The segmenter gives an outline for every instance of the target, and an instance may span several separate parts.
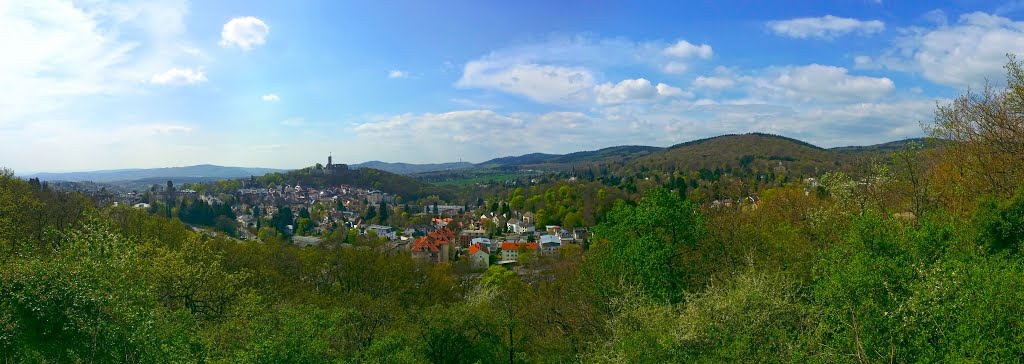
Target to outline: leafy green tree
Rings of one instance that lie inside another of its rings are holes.
[[[383,198],[379,204],[379,223],[383,225],[388,224],[389,216],[389,211],[388,206]]]
[[[616,203],[605,223],[594,228],[594,239],[585,268],[589,281],[602,297],[610,298],[616,282],[622,282],[639,287],[644,294],[671,302],[679,302],[686,287],[682,285],[684,268],[680,264],[680,253],[682,248],[695,246],[705,231],[704,218],[692,202],[682,200],[676,195],[662,188],[655,188],[648,191],[638,205],[634,206],[623,202]]]
[[[13,362],[124,362],[199,361],[196,338],[189,333],[197,329],[191,318],[163,308],[138,270],[146,261],[136,250],[136,242],[129,241],[111,231],[110,227],[94,219],[80,231],[70,231],[62,243],[63,248],[51,256],[35,256],[6,261],[0,264],[0,358]]]
[[[367,209],[366,215],[364,217],[364,221],[368,223],[378,216],[375,206],[369,206]]]
[[[992,251],[1006,251],[1017,253],[1022,249],[1024,242],[1024,189],[1022,187],[1012,199],[1003,201],[996,197],[989,197],[982,200],[974,219],[974,225],[978,227],[978,241]]]
[[[494,325],[493,332],[495,336],[500,337],[501,342],[507,350],[507,359],[510,364],[521,361],[525,354],[525,348],[529,346],[532,331],[529,325],[530,319],[530,303],[534,301],[533,291],[516,275],[500,266],[495,265],[488,268],[481,279],[481,300],[487,302],[489,312],[493,312]]]

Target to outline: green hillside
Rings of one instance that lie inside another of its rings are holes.
[[[433,195],[439,196],[443,199],[450,199],[454,193],[448,188],[432,185],[413,178],[376,169],[370,168],[351,169],[338,171],[334,174],[328,175],[317,174],[312,172],[312,167],[289,172],[268,174],[258,179],[264,184],[273,183],[278,185],[286,184],[323,187],[343,184],[368,189],[376,189],[384,192],[401,196],[406,199],[413,200]]]
[[[815,174],[842,166],[849,159],[844,156],[799,140],[768,134],[753,133],[738,135],[727,135],[679,144],[636,160],[627,167],[656,170],[675,170],[690,171],[702,169],[729,168],[750,168],[754,170],[775,170],[807,175]]]

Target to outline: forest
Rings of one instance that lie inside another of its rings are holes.
[[[58,191],[17,178],[9,171],[0,172],[0,358],[6,363],[563,363],[683,363],[768,362],[772,363],[1019,362],[1024,356],[1024,75],[1020,62],[1007,63],[1008,85],[969,92],[936,109],[934,120],[923,124],[933,146],[912,144],[866,166],[861,176],[828,171],[811,188],[802,181],[755,186],[760,200],[757,204],[710,207],[693,198],[676,179],[638,184],[635,193],[600,190],[598,212],[558,207],[575,196],[559,182],[536,191],[511,189],[498,196],[516,210],[537,203],[546,208],[540,220],[593,222],[593,241],[585,247],[565,249],[542,279],[532,279],[497,265],[472,278],[456,274],[452,264],[420,264],[406,255],[326,245],[301,248],[273,235],[245,241],[196,233],[179,218],[123,207],[99,208],[82,195]],[[182,218],[205,219],[215,207],[195,205]]]

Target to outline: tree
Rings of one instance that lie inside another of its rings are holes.
[[[282,234],[289,235],[287,228],[288,225],[292,225],[294,228],[294,217],[290,208],[288,207],[281,207],[271,218],[270,224],[273,228],[277,230]]]
[[[608,297],[615,294],[612,290],[616,285],[607,282],[620,282],[639,287],[643,293],[655,298],[677,303],[682,297],[684,277],[684,268],[680,262],[682,248],[695,246],[704,233],[704,217],[698,212],[696,204],[681,199],[664,188],[658,187],[648,191],[636,207],[620,201],[609,214],[606,222],[595,227],[590,259],[585,262],[584,268],[594,289],[603,296]]]
[[[904,149],[893,154],[893,161],[899,178],[903,185],[903,194],[909,196],[911,211],[916,218],[924,217],[925,212],[931,210],[933,203],[932,193],[927,174],[931,167],[926,161],[927,156],[923,150],[923,146],[911,141]]]
[[[383,225],[387,225],[389,218],[389,209],[387,203],[382,199],[379,205],[379,223]]]
[[[1024,187],[1018,191],[1013,199],[1004,201],[991,196],[982,200],[973,221],[978,230],[978,241],[992,251],[1007,251],[1017,253],[1024,249]]]
[[[481,279],[481,289],[490,307],[490,312],[495,312],[496,326],[496,336],[500,337],[507,350],[509,363],[512,364],[516,362],[517,352],[527,345],[531,331],[527,325],[530,303],[534,301],[533,291],[514,273],[498,265],[494,265],[488,268]]]
[[[951,142],[943,144],[946,167],[952,171],[940,177],[955,179],[944,183],[953,188],[947,195],[955,204],[966,204],[974,201],[979,195],[994,194],[1009,198],[1024,179],[1024,170],[1019,167],[1024,164],[1024,95],[1024,66],[1012,55],[1008,55],[1009,59],[1005,67],[1007,74],[1007,85],[1005,89],[997,89],[989,83],[980,93],[968,92],[955,99],[951,104],[940,106],[936,112],[934,121],[928,128],[931,136]]]
[[[169,179],[166,184],[166,194],[165,198],[166,212],[165,216],[169,219],[172,217],[172,207],[174,204],[175,197],[174,196],[174,191],[173,182]]]
[[[367,209],[367,213],[364,217],[364,221],[368,223],[372,221],[377,215],[377,212],[375,207],[370,205]]]

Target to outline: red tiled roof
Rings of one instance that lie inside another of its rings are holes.
[[[472,255],[479,251],[487,252],[487,248],[483,246],[479,242],[471,245],[470,244],[469,251],[469,255]]]
[[[411,249],[412,252],[417,252],[430,251],[436,253],[441,251],[438,246],[425,237],[422,237],[415,240],[412,248]]]
[[[453,232],[446,228],[440,230],[436,230],[422,237],[415,240],[412,251],[417,252],[427,250],[438,252],[440,245],[448,245],[451,239],[455,237]]]
[[[518,250],[519,246],[524,246],[530,250],[538,250],[538,243],[523,243],[507,242],[503,242],[501,246],[501,250]]]

